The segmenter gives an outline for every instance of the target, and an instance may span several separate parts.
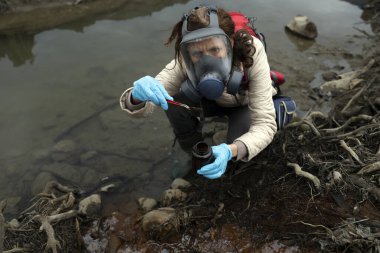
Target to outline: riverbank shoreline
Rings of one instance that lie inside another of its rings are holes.
[[[147,212],[142,209],[126,216],[124,209],[105,217],[85,217],[76,213],[84,196],[93,192],[83,193],[74,188],[58,186],[47,187],[33,199],[30,207],[19,214],[18,218],[8,222],[1,217],[5,204],[0,201],[0,251],[4,242],[4,249],[10,251],[17,245],[27,251],[39,252],[46,245],[59,252],[83,252],[91,246],[93,252],[213,252],[272,252],[276,250],[290,252],[370,252],[380,246],[377,237],[380,219],[379,210],[379,179],[377,173],[363,172],[364,167],[371,168],[378,163],[380,153],[378,128],[380,104],[379,97],[380,52],[378,48],[379,36],[377,29],[379,8],[375,8],[373,17],[378,17],[373,24],[375,36],[368,36],[371,44],[363,53],[364,60],[358,70],[374,60],[371,68],[357,77],[362,80],[358,86],[347,92],[332,95],[336,108],[328,115],[312,111],[285,131],[279,132],[272,144],[251,162],[247,164],[238,163],[230,167],[225,176],[219,180],[208,180],[202,177],[190,176],[186,178],[192,185],[183,191],[188,197],[167,202],[158,198],[158,206],[176,215],[157,230],[143,231],[142,221]],[[107,190],[116,186],[113,182],[98,188],[103,201],[107,199]],[[295,175],[296,164],[319,180]],[[51,228],[44,222],[41,216],[46,216]],[[342,115],[340,111],[350,111],[351,115]],[[47,232],[37,233],[41,226]],[[56,233],[49,236],[48,230]],[[46,236],[51,240],[48,246]],[[95,244],[89,244],[90,237]],[[358,155],[356,159],[351,151]],[[38,31],[33,29],[24,32]]]
[[[0,35],[7,35],[25,33],[30,34],[34,33],[59,26],[85,18],[89,16],[93,16],[107,13],[116,10],[126,4],[131,4],[138,3],[138,0],[131,1],[123,0],[104,0],[82,1],[58,1],[60,0],[44,1],[28,1],[28,4],[23,4],[22,1],[15,1],[19,4],[14,4],[8,7],[8,10],[0,14]]]

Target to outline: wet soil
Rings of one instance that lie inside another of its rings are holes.
[[[210,180],[191,174],[185,178],[193,185],[185,190],[189,196],[186,201],[170,204],[176,210],[178,218],[171,233],[143,233],[140,224],[142,212],[126,215],[119,212],[97,220],[92,224],[80,219],[83,229],[91,225],[88,235],[99,242],[98,247],[90,252],[131,252],[135,250],[139,252],[379,252],[380,212],[379,176],[378,171],[363,174],[358,172],[364,167],[380,161],[380,134],[379,130],[380,94],[379,84],[380,62],[379,38],[377,30],[376,35],[371,38],[373,46],[367,49],[362,66],[366,65],[371,58],[376,62],[368,71],[360,76],[364,81],[351,91],[333,94],[334,108],[328,115],[311,112],[292,126],[278,133],[272,143],[249,163],[231,163],[226,174],[222,179]],[[55,225],[56,231],[65,243],[63,252],[81,252],[83,246],[72,233],[59,233],[67,226],[75,232],[75,223],[71,219],[65,223]],[[320,188],[304,177],[296,176],[292,168],[288,166],[289,162],[298,164],[306,171],[319,178],[321,183]],[[376,26],[379,22],[379,12],[380,1],[372,1],[374,16],[368,19]],[[16,244],[8,239],[16,238],[18,243],[29,241],[28,237],[13,236],[8,236],[5,246],[8,251]],[[46,243],[46,236],[34,239],[36,250]],[[342,140],[358,154],[358,160],[342,146]],[[338,172],[344,177],[342,181],[332,182],[332,172]],[[347,123],[352,117],[366,114],[371,120],[357,119]],[[344,114],[342,109],[351,103]],[[109,220],[116,220],[110,227]],[[339,129],[335,131],[326,131],[326,129]],[[33,230],[37,230],[38,226],[34,224]]]
[[[380,67],[379,62],[380,56],[378,31],[374,30],[376,35],[371,38],[372,46],[363,53],[365,60],[360,64],[364,67],[372,58],[376,61],[369,70],[358,77],[364,80],[354,89],[343,92],[332,92],[333,109],[327,114],[313,111],[278,133],[272,143],[249,163],[230,163],[227,173],[223,178],[211,181],[191,173],[186,178],[193,186],[185,190],[188,195],[187,201],[173,203],[169,206],[176,209],[177,219],[171,223],[176,229],[171,231],[163,230],[150,233],[143,233],[140,222],[143,212],[124,217],[120,212],[110,215],[124,225],[116,230],[112,228],[99,229],[109,240],[104,248],[118,248],[114,252],[127,252],[134,250],[145,252],[378,252],[380,242],[378,238],[380,226],[380,185],[378,170],[362,172],[363,168],[378,167],[380,159],[380,100]],[[319,178],[318,183],[296,175],[290,163],[296,163],[305,171]],[[371,1],[374,13],[379,13],[380,1]],[[380,21],[376,15],[370,21],[376,23]]]

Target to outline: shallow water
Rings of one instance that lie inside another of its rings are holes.
[[[176,164],[183,169],[185,163],[178,151],[178,145],[172,150],[173,136],[163,111],[159,108],[149,119],[131,119],[118,108],[117,101],[122,91],[131,86],[134,80],[145,75],[156,75],[173,56],[173,49],[163,45],[169,35],[171,26],[178,21],[182,14],[195,5],[206,1],[181,2],[167,6],[152,6],[138,12],[133,11],[136,6],[127,6],[117,12],[84,20],[57,28],[30,35],[0,36],[0,113],[2,117],[0,124],[0,167],[2,175],[0,181],[0,199],[9,198],[8,212],[15,212],[24,205],[34,189],[51,177],[92,190],[106,176],[119,183],[115,193],[108,195],[105,213],[120,210],[127,213],[136,209],[135,198],[141,196],[159,197],[163,189],[169,187],[172,176],[172,167]],[[367,39],[354,26],[370,33],[369,28],[360,20],[361,10],[356,6],[339,0],[302,1],[248,0],[239,2],[223,0],[216,2],[225,9],[243,11],[246,15],[257,17],[256,26],[267,38],[268,54],[272,67],[285,73],[287,80],[284,92],[296,98],[301,113],[318,106],[308,96],[309,89],[320,84],[320,73],[338,66],[344,66],[343,72],[350,70],[355,61],[360,59],[360,52]],[[51,156],[51,150],[59,136],[75,124],[104,107],[116,104],[74,128],[61,138],[75,141],[77,148],[74,155],[82,155],[81,160],[59,159]],[[306,41],[284,31],[285,24],[297,14],[307,15],[317,26],[319,35],[315,41]],[[67,167],[57,167],[57,163],[73,164]],[[95,151],[89,157],[89,151]]]

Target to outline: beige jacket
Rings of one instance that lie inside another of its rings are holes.
[[[225,92],[216,102],[221,106],[226,107],[233,107],[241,105],[247,105],[251,112],[251,125],[249,131],[235,140],[244,143],[248,151],[248,156],[242,159],[244,161],[249,161],[265,148],[272,141],[277,129],[275,118],[275,111],[272,98],[276,93],[276,90],[271,86],[270,71],[264,47],[260,40],[254,37],[254,43],[256,51],[253,57],[253,66],[247,70],[249,85],[249,89],[241,94],[236,94],[236,98],[232,95]],[[178,92],[182,83],[187,79],[186,71],[172,60],[155,78],[164,86],[168,93],[172,96]],[[120,104],[122,109],[134,117],[145,117],[154,111],[155,105],[149,102],[134,106],[126,106],[132,88],[128,88],[122,95],[120,99]]]

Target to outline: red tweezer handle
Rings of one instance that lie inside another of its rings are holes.
[[[185,108],[190,110],[190,107],[188,105],[175,101],[166,99],[166,100],[168,103],[173,105],[185,107]]]

